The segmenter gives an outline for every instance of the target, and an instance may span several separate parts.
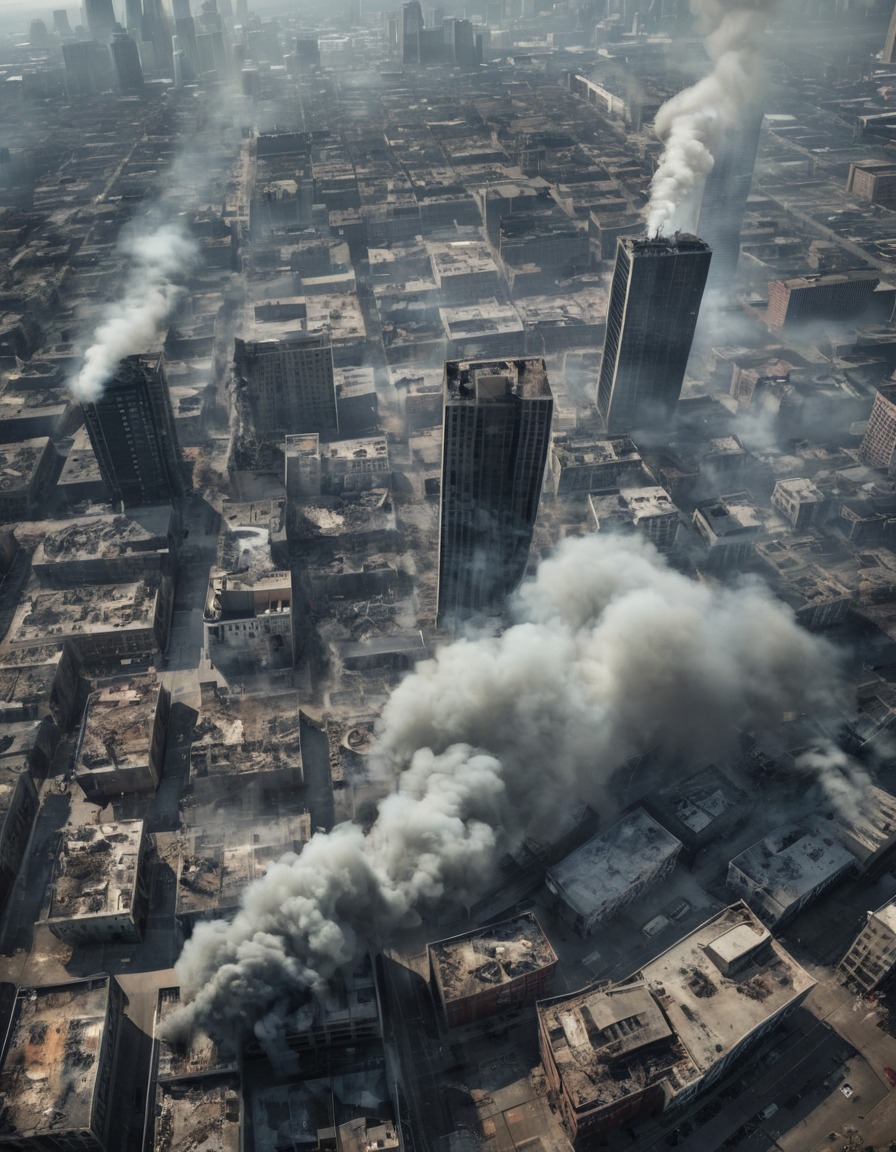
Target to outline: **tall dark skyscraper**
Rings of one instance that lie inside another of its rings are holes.
[[[128,506],[163,503],[177,499],[183,493],[183,481],[180,468],[181,457],[167,383],[159,355],[132,355],[120,362],[114,377],[97,400],[83,405],[86,427],[105,483],[113,500]]]
[[[125,21],[127,30],[136,34],[140,33],[142,22],[142,0],[125,0]]]
[[[671,415],[679,399],[711,258],[711,250],[705,242],[692,235],[678,234],[671,238],[638,239],[621,237],[617,242],[617,253],[609,303],[604,347],[598,386],[598,408],[610,433],[625,432],[660,423]]]
[[[892,63],[896,62],[896,6],[894,6],[886,36],[882,59],[883,63]]]
[[[421,5],[418,0],[410,0],[402,5],[399,15],[399,49],[401,60],[406,63],[417,63],[420,59],[420,34],[424,27],[424,22]]]
[[[712,250],[712,262],[708,280],[709,288],[730,296],[740,254],[740,235],[758,149],[763,117],[759,110],[750,110],[740,128],[727,130],[703,191],[696,230]]]
[[[112,0],[84,0],[84,8],[87,24],[92,38],[97,41],[108,42],[112,34],[116,21]]]
[[[439,551],[438,626],[452,631],[459,623],[477,615],[496,615],[524,575],[539,503],[550,438],[553,402],[543,359],[525,359],[504,361],[453,361],[446,364],[443,388],[443,434]]]
[[[142,92],[144,88],[144,79],[137,46],[133,38],[121,29],[113,33],[110,45],[110,49],[117,79],[118,87],[121,92]]]

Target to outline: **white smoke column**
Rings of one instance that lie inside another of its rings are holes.
[[[127,262],[127,274],[122,296],[108,306],[106,313],[94,332],[77,376],[70,382],[70,390],[79,401],[88,402],[98,398],[124,356],[144,351],[156,339],[160,327],[172,310],[181,291],[178,281],[189,267],[196,252],[195,242],[179,224],[162,224],[151,231],[127,234],[119,246]]]
[[[713,166],[715,154],[724,133],[741,125],[756,106],[763,80],[761,42],[772,0],[757,0],[748,7],[727,9],[716,0],[698,0],[693,7],[707,31],[706,47],[713,64],[711,73],[690,87],[676,94],[659,109],[653,127],[665,147],[652,181],[647,222],[648,235],[667,234],[687,223],[679,217],[681,210],[691,196],[701,188]]]
[[[727,751],[737,727],[773,727],[785,712],[834,713],[841,703],[835,654],[826,642],[800,629],[790,612],[757,583],[727,589],[694,582],[668,568],[651,546],[636,539],[595,535],[565,542],[517,597],[516,622],[502,634],[448,644],[401,683],[383,710],[378,752],[396,773],[396,791],[383,800],[369,832],[349,823],[313,837],[300,856],[286,856],[245,892],[235,921],[199,924],[176,965],[186,1004],[170,1034],[231,1023],[270,1032],[271,1022],[304,988],[323,999],[333,973],[446,898],[460,901],[486,889],[501,853],[518,844],[529,821],[574,798],[600,802],[610,773],[632,755],[660,744],[670,759],[688,756],[695,765]]]

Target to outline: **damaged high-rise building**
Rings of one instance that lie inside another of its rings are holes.
[[[443,391],[443,433],[439,553],[438,626],[450,629],[467,617],[500,613],[506,596],[518,585],[525,571],[539,501],[550,439],[553,399],[544,364],[540,358],[502,361],[453,361],[446,364]]]
[[[711,250],[705,242],[692,235],[677,233],[673,238],[659,237],[648,239],[624,238],[619,239],[608,311],[605,343],[599,378],[597,405],[610,434],[663,423],[675,409],[681,390],[711,260]]]

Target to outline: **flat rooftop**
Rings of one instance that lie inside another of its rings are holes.
[[[172,1044],[160,1038],[160,1033],[166,1021],[177,1012],[181,1004],[179,988],[174,987],[160,989],[156,1013],[157,1059],[156,1078],[160,1081],[187,1079],[211,1073],[223,1073],[237,1070],[237,1056],[235,1048],[213,1039],[200,1028],[193,1028],[187,1042],[183,1044]]]
[[[7,1135],[48,1141],[63,1134],[91,1128],[93,1101],[100,1069],[100,1055],[110,992],[110,978],[104,977],[20,991],[15,1004],[8,1045],[0,1072],[0,1129]]]
[[[599,915],[602,908],[610,908],[625,892],[648,876],[666,860],[680,851],[681,843],[656,821],[642,808],[638,808],[549,869],[547,875],[548,884],[574,910],[587,918]]]
[[[431,963],[444,1000],[450,1002],[491,990],[527,974],[555,964],[557,959],[534,914],[530,912],[499,924],[429,945]]]
[[[665,1083],[672,1097],[700,1078],[746,1037],[760,1029],[769,1018],[809,991],[816,982],[785,952],[743,904],[724,909],[624,982],[544,1002],[537,1008],[567,1091],[580,1108],[606,1106],[655,1084]]]
[[[502,402],[511,397],[519,399],[546,399],[552,397],[544,361],[538,357],[515,360],[453,360],[445,364],[444,397],[446,403],[472,405]]]
[[[127,914],[131,907],[136,886],[144,831],[144,820],[139,819],[95,825],[87,825],[63,831],[46,919],[66,921],[81,918]]]
[[[11,648],[28,648],[75,639],[86,634],[151,630],[155,623],[156,588],[144,581],[83,587],[61,591],[37,589],[25,594],[12,622],[6,643]]]
[[[839,837],[845,848],[862,862],[896,843],[896,797],[875,785],[869,783],[851,802],[833,813],[833,830]]]
[[[439,308],[439,312],[445,334],[451,340],[473,339],[477,336],[500,334],[523,333],[523,324],[513,305],[498,302],[495,298],[481,303]]]
[[[667,812],[694,834],[700,834],[736,806],[745,796],[712,764],[702,771],[653,795],[652,802],[657,810]]]
[[[302,766],[300,737],[299,700],[297,693],[286,693],[263,697],[203,690],[198,720],[193,731],[191,749],[191,776],[236,776],[262,772],[293,771],[299,778]]]
[[[29,527],[29,531],[39,531],[41,539],[32,559],[35,564],[44,564],[118,557],[124,553],[147,552],[168,547],[168,539],[172,526],[173,511],[169,506],[151,506],[129,510],[126,514],[112,514],[80,517],[69,521],[47,521]]]
[[[619,462],[639,462],[641,457],[633,441],[627,436],[587,438],[572,437],[554,442],[553,453],[563,468],[585,467],[600,464],[611,464]]]
[[[219,1080],[202,1079],[160,1083],[156,1086],[152,1152],[241,1152],[241,1103],[239,1077],[232,1075]]]
[[[113,685],[94,691],[87,700],[82,738],[75,767],[77,773],[115,766],[124,769],[145,767],[149,762],[153,726],[160,686],[153,677],[135,677],[124,685]]]
[[[42,437],[11,444],[0,444],[0,497],[7,497],[14,493],[28,488],[50,443],[48,437]]]
[[[731,860],[731,866],[741,872],[760,892],[771,913],[781,916],[791,905],[829,879],[856,863],[856,858],[841,843],[830,823],[819,817],[809,816],[797,823],[781,826]]]

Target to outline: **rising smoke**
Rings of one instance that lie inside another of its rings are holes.
[[[179,223],[165,223],[149,229],[142,223],[139,230],[130,231],[118,245],[127,266],[126,278],[121,296],[108,306],[84,354],[80,370],[71,383],[70,390],[79,401],[88,402],[98,399],[121,359],[128,355],[144,351],[156,339],[160,327],[172,310],[182,290],[177,281],[190,266],[196,250],[195,242]]]
[[[715,155],[726,133],[743,126],[756,109],[763,80],[761,41],[773,0],[754,0],[748,5],[732,8],[717,0],[694,0],[693,8],[706,34],[705,44],[713,66],[710,74],[672,97],[658,110],[654,129],[665,147],[652,181],[647,223],[648,235],[663,234],[692,225],[693,203],[714,164]]]
[[[650,546],[635,539],[594,535],[565,542],[516,597],[515,622],[501,635],[462,640],[442,648],[396,689],[381,715],[378,754],[395,777],[395,791],[383,800],[369,830],[347,823],[313,837],[300,856],[288,855],[246,891],[236,919],[197,925],[176,966],[186,1005],[174,1019],[170,1037],[184,1036],[194,1025],[216,1030],[231,1024],[270,1033],[273,1021],[286,1022],[287,1004],[304,988],[323,998],[336,971],[446,899],[465,900],[486,889],[500,855],[518,844],[528,823],[574,797],[601,806],[610,774],[627,758],[660,744],[672,764],[681,757],[696,765],[725,754],[737,726],[775,726],[784,711],[823,713],[838,710],[840,691],[833,652],[825,642],[798,628],[790,612],[757,583],[730,590],[697,583],[671,570]]]

